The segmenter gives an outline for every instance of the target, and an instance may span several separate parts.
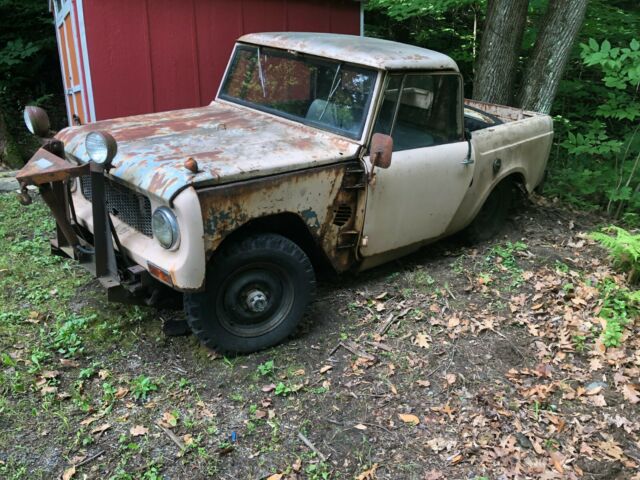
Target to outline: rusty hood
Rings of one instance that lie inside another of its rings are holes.
[[[119,146],[109,175],[134,186],[168,204],[183,189],[192,185],[198,187],[249,179],[331,163],[356,156],[359,144],[340,136],[247,108],[217,101],[205,107],[142,115],[98,122],[93,124],[65,129],[56,136],[65,143],[65,151],[84,163],[89,160],[84,143],[86,134],[94,130],[104,130],[113,135]],[[200,170],[194,174],[183,165],[189,157],[197,161]]]

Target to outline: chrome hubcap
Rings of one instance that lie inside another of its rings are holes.
[[[267,297],[265,293],[259,290],[251,290],[248,294],[246,298],[246,304],[248,308],[251,312],[257,313],[261,313],[266,310],[268,305],[268,301]]]

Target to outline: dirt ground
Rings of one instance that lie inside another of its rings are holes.
[[[638,387],[640,380],[640,343],[637,318],[629,318],[617,349],[603,345],[601,311],[606,302],[605,283],[625,288],[623,279],[610,269],[605,252],[583,235],[599,227],[599,219],[538,198],[514,214],[501,237],[471,248],[447,239],[400,260],[361,275],[321,280],[318,294],[298,334],[285,344],[263,352],[235,358],[224,358],[199,346],[194,337],[164,338],[159,319],[182,315],[107,304],[97,284],[72,263],[46,257],[46,239],[52,227],[41,204],[34,206],[27,219],[14,201],[2,195],[0,230],[4,246],[13,245],[0,262],[2,314],[0,318],[0,478],[105,478],[336,479],[640,479],[640,431]]]

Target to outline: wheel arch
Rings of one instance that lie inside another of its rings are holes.
[[[334,270],[326,254],[319,243],[319,239],[313,235],[310,229],[301,216],[292,212],[281,212],[251,219],[241,225],[225,236],[216,248],[207,252],[207,263],[210,262],[216,251],[233,242],[237,242],[250,235],[262,233],[268,233],[279,234],[297,244],[309,258],[315,270],[319,272]]]

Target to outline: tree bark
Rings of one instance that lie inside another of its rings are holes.
[[[514,83],[518,59],[527,16],[528,0],[488,0],[487,12],[478,60],[476,66],[476,71],[474,83],[473,98],[482,101],[512,106],[515,93]]]
[[[584,20],[588,0],[550,0],[548,8],[543,18],[540,30],[531,56],[524,74],[519,101],[520,106],[525,109],[549,114],[558,86],[563,75],[576,39]]]

